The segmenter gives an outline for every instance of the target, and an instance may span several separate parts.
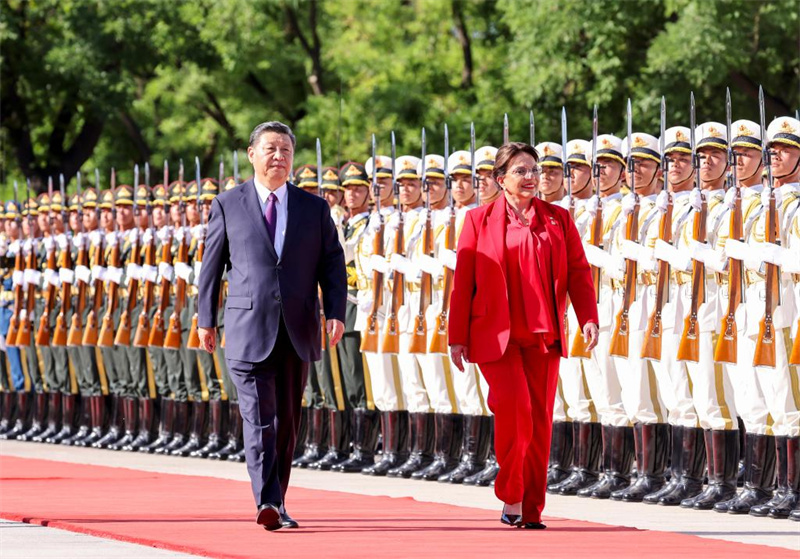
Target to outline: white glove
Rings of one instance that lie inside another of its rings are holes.
[[[0,256],[5,256],[8,251],[8,244],[6,239],[4,238],[0,238]]]
[[[75,273],[73,270],[65,268],[59,268],[59,283],[62,284],[66,283],[67,284],[73,284],[75,279]]]
[[[45,248],[46,252],[49,252],[53,250],[54,246],[54,240],[52,236],[50,237],[44,237],[42,241]]]
[[[724,205],[731,210],[734,209],[736,197],[736,193],[737,189],[735,188],[729,188],[726,192],[723,201]]]
[[[98,246],[102,243],[103,237],[103,233],[99,230],[95,230],[91,232],[90,231],[89,236],[90,242],[92,246]]]
[[[447,249],[442,250],[440,255],[440,259],[443,265],[453,271],[455,271],[457,259],[457,254],[455,251]]]
[[[24,286],[24,271],[21,271],[15,270],[12,275],[12,282],[14,286]]]
[[[23,278],[25,286],[30,284],[39,285],[42,274],[37,270],[28,268],[30,269],[25,269]]]
[[[400,217],[400,213],[396,212],[389,216],[389,217],[385,222],[385,228],[387,232],[392,232],[396,231],[399,227]]]
[[[61,233],[63,234],[60,234],[55,237],[55,241],[57,244],[60,250],[63,250],[62,251],[67,249],[69,245],[69,241],[66,235],[66,234]]]
[[[75,271],[75,277],[81,282],[88,284],[91,282],[92,276],[92,272],[88,267],[84,266],[76,266]]]
[[[367,233],[373,234],[377,232],[380,228],[380,217],[377,212],[370,215],[369,221],[367,227]]]
[[[662,190],[658,195],[656,199],[655,206],[658,211],[662,213],[666,212],[668,205],[669,205],[670,195],[666,190]]]
[[[181,227],[177,227],[174,233],[174,237],[179,243],[183,242],[184,238],[188,238],[190,233],[189,234],[188,228]]]
[[[172,227],[168,226],[162,226],[157,232],[157,237],[161,243],[165,243],[167,239],[172,233]]]
[[[126,233],[126,237],[127,241],[131,244],[134,244],[138,242],[139,238],[139,229],[136,227],[133,228]]]
[[[621,249],[622,254],[626,259],[635,261],[643,271],[647,270],[651,271],[655,269],[656,262],[653,256],[653,251],[644,245],[627,240],[622,242]]]
[[[608,255],[607,262],[603,268],[606,274],[612,279],[621,280],[625,279],[625,270],[626,272],[625,259],[620,255]]]
[[[54,269],[46,268],[44,271],[44,281],[45,285],[49,284],[56,287],[60,286],[60,281],[58,272]]]
[[[608,253],[602,249],[590,243],[583,242],[583,247],[586,258],[590,265],[599,268],[604,268],[606,264],[608,256]]]
[[[84,233],[83,233],[78,232],[73,238],[73,244],[75,248],[80,249],[84,246],[84,242],[86,237]]]
[[[372,293],[367,291],[357,293],[357,305],[359,310],[364,313],[369,313],[372,309],[373,300]]]
[[[174,270],[172,266],[166,262],[161,262],[158,267],[159,275],[170,282],[172,282],[174,275]]]
[[[374,271],[376,271],[383,274],[387,274],[390,270],[389,264],[386,259],[382,256],[375,254],[370,256],[369,262],[370,268]]]
[[[118,236],[116,232],[111,232],[106,234],[105,238],[106,244],[107,246],[112,247],[117,246],[118,242]]]
[[[761,255],[759,251],[753,247],[745,243],[732,239],[726,239],[725,251],[729,258],[733,258],[742,261],[747,269],[759,272],[761,270],[762,262]]]
[[[22,244],[19,240],[14,240],[9,244],[8,249],[9,253],[13,254],[14,255],[19,254]]]
[[[770,188],[764,188],[761,193],[761,202],[763,207],[766,208],[768,207],[770,198]],[[774,188],[773,190],[775,197],[776,204],[776,208],[780,208],[782,201],[782,194],[780,188]]]
[[[193,238],[197,240],[205,237],[206,226],[200,224],[191,228],[191,233]]]
[[[689,198],[689,202],[692,207],[695,211],[701,211],[702,207],[703,199],[702,193],[699,189],[695,188],[690,193]]]
[[[419,269],[411,260],[404,256],[394,253],[390,257],[390,265],[391,269],[404,275],[406,280],[415,280],[419,275]]]
[[[679,250],[672,245],[660,239],[657,239],[654,250],[654,257],[658,260],[664,261],[677,270],[687,272],[691,267],[692,260],[690,254]]]
[[[23,251],[28,254],[30,253],[33,247],[33,243],[32,239],[29,238],[24,241],[23,246]]]
[[[130,280],[141,280],[141,267],[134,263],[129,263],[126,268],[126,277]]]
[[[121,282],[124,269],[110,266],[105,270],[105,279],[119,285]]]
[[[758,245],[758,251],[761,255],[764,261],[775,265],[780,266],[783,259],[783,247],[773,243],[764,242]]]
[[[443,265],[436,259],[426,254],[422,254],[417,259],[417,265],[419,266],[420,270],[430,275],[435,281],[443,274]]]
[[[158,276],[158,269],[154,266],[147,265],[143,265],[141,269],[141,278],[152,283],[156,283]]]
[[[200,261],[195,261],[193,269],[194,273],[193,284],[195,285],[199,285],[198,282],[199,282],[200,272],[202,268],[202,262]]]
[[[153,230],[149,228],[147,229],[146,229],[142,236],[142,244],[147,245],[148,245],[154,240]]]
[[[188,282],[191,276],[192,271],[192,267],[184,263],[180,262],[176,262],[174,266],[175,273],[177,277],[184,280],[184,281]]]
[[[796,274],[800,274],[800,250],[784,249],[782,253],[780,265],[784,273]]]
[[[701,243],[695,240],[692,240],[689,247],[693,258],[703,263],[708,268],[715,272],[721,273],[725,271],[728,259],[724,251],[718,251],[706,243]]]
[[[92,278],[93,282],[101,281],[105,281],[106,277],[106,268],[102,266],[93,266],[91,270]]]
[[[600,203],[598,195],[593,195],[586,203],[585,208],[585,212],[590,215],[594,218],[596,216]]]
[[[636,203],[635,195],[632,193],[625,196],[621,201],[622,215],[627,216],[631,214],[634,210]]]

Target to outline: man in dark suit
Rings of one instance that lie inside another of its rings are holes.
[[[248,154],[255,176],[240,187],[220,194],[212,203],[203,262],[198,284],[198,331],[203,348],[213,353],[217,342],[217,309],[223,270],[227,271],[228,293],[225,307],[226,359],[232,381],[238,391],[240,411],[243,417],[246,460],[258,511],[256,522],[268,530],[298,526],[287,514],[284,504],[299,423],[301,402],[310,362],[320,359],[319,289],[321,293],[331,346],[336,344],[343,334],[347,289],[343,251],[326,200],[303,191],[287,181],[293,165],[295,138],[289,127],[276,121],[259,124],[251,134]]]

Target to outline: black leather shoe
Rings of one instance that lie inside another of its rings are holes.
[[[510,526],[520,526],[521,522],[521,515],[515,515],[507,514],[503,511],[501,514],[501,520],[500,518],[501,523]]]
[[[258,507],[258,510],[256,520],[257,524],[262,525],[265,530],[272,531],[278,530],[284,527],[282,520],[281,512],[279,511],[278,507],[272,504],[265,504]]]
[[[281,508],[280,513],[280,522],[282,527],[288,529],[295,529],[299,528],[298,522],[291,518],[285,509]]]
[[[523,529],[538,530],[542,530],[546,529],[546,525],[543,524],[539,522],[527,522],[525,523],[518,526],[518,527]]]

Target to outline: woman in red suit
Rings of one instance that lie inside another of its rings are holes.
[[[476,362],[489,385],[488,405],[496,417],[495,448],[500,471],[495,484],[495,494],[505,503],[500,522],[530,529],[544,529],[540,516],[544,505],[553,409],[560,359],[568,354],[564,321],[568,297],[573,306],[590,348],[596,345],[598,334],[598,318],[592,278],[579,235],[567,211],[536,198],[539,174],[538,157],[533,147],[522,142],[502,145],[496,155],[494,178],[505,194],[490,204],[468,212],[458,243],[457,261],[449,322],[449,341],[454,365],[463,370],[463,361]]]

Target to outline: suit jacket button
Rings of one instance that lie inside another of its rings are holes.
[[[276,270],[280,271],[281,269],[282,271],[282,266],[280,265],[276,265]]]
[[[277,294],[274,297],[277,302],[280,302],[281,300],[281,296]]]

